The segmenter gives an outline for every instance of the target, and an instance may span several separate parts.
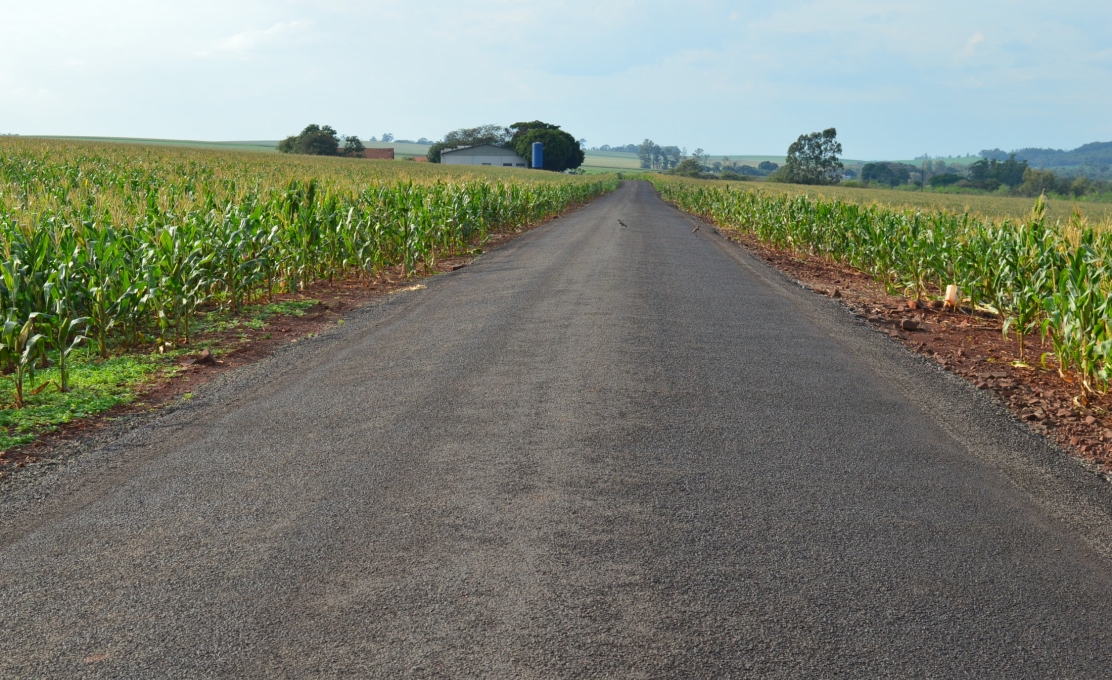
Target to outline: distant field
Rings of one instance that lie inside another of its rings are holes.
[[[211,141],[158,139],[73,136],[45,136],[25,137],[19,136],[11,139],[37,139],[54,140],[113,143],[134,144],[150,146],[160,146],[215,149],[246,151],[276,152],[277,141],[229,141],[225,142]]]
[[[593,170],[608,171],[606,170],[624,171],[639,170],[640,164],[638,156],[630,153],[587,150],[585,154],[585,160],[582,167],[589,172]]]
[[[23,139],[45,139],[134,144],[153,146],[166,146],[190,148],[199,148],[276,153],[279,140],[262,140],[217,142],[209,141],[132,138],[61,136],[47,136],[43,137],[27,137]],[[395,156],[426,156],[429,145],[388,142],[363,142],[366,148],[395,148]]]
[[[942,209],[957,212],[970,212],[993,218],[1020,218],[1029,215],[1035,202],[1033,198],[925,193],[864,188],[854,188],[831,186],[810,186],[764,182],[731,182],[719,180],[699,180],[676,178],[676,180],[697,185],[701,184],[720,186],[728,185],[738,189],[756,190],[771,194],[805,195],[832,197],[857,203],[876,203],[893,207],[906,207],[920,209]],[[1083,215],[1095,223],[1112,224],[1112,204],[1055,200],[1049,200],[1049,215],[1052,220],[1066,220],[1076,206]]]
[[[85,154],[116,159],[128,159],[127,164],[147,159],[160,166],[178,169],[192,163],[202,163],[218,174],[224,173],[226,168],[233,168],[237,180],[249,175],[255,183],[277,186],[290,179],[315,177],[332,185],[353,191],[370,182],[409,180],[420,183],[492,180],[522,181],[532,183],[557,182],[572,178],[560,173],[539,173],[524,169],[450,165],[318,156],[259,153],[270,142],[257,142],[253,149],[250,142],[215,143],[211,142],[169,143],[165,140],[142,142],[138,140],[113,140],[109,142],[72,138],[38,138],[14,136],[0,138],[0,157],[15,150],[55,154],[64,157]],[[248,145],[247,151],[238,147]]]

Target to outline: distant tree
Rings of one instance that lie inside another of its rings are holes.
[[[1016,188],[1016,192],[1023,196],[1036,197],[1042,194],[1049,194],[1056,191],[1059,183],[1057,178],[1052,171],[1046,170],[1039,170],[1032,168],[1027,168],[1024,173],[1023,178],[1024,181]],[[1068,193],[1068,188],[1067,191],[1061,193]]]
[[[769,161],[763,161],[757,165],[757,169],[763,171],[761,172],[770,173],[777,170],[780,167],[777,163]]]
[[[994,149],[988,150],[982,150],[978,155],[985,159],[990,160],[1004,161],[1008,158],[1008,154],[998,148]]]
[[[321,126],[310,124],[298,135],[288,137],[281,141],[277,148],[279,152],[286,153],[334,156],[338,154],[340,140],[336,132],[332,127],[327,125]]]
[[[394,141],[394,135],[391,133],[384,133],[382,136],[382,142],[390,142]]]
[[[789,147],[784,168],[778,175],[782,181],[800,184],[835,184],[842,179],[844,168],[838,157],[842,152],[842,147],[836,138],[836,129],[832,127],[820,132],[802,135]]]
[[[983,159],[973,163],[969,167],[970,179],[975,182],[986,182],[993,180],[1000,184],[1004,184],[1014,188],[1024,182],[1024,174],[1028,168],[1027,160],[1017,161],[1015,154],[1011,154],[1006,160],[1002,162],[994,158]]]
[[[489,124],[476,127],[459,129],[446,134],[442,140],[432,144],[427,154],[428,161],[434,163],[441,162],[441,151],[485,145],[491,145],[501,147],[508,147],[511,134],[509,129],[493,124]]]
[[[683,160],[685,153],[678,147],[671,145],[662,147],[662,169],[666,170],[677,166]]]
[[[543,169],[560,172],[580,167],[585,159],[585,154],[579,142],[570,134],[560,129],[560,126],[537,121],[521,122],[512,124],[509,128],[512,134],[509,144],[522,158],[532,159],[532,144],[539,141],[543,146]]]
[[[638,148],[637,151],[641,169],[650,169],[654,167],[654,162],[657,155],[659,147],[650,139],[646,138]]]
[[[963,179],[960,174],[952,173],[943,173],[931,176],[928,182],[932,187],[941,187],[950,186],[959,182]]]
[[[426,138],[422,137],[418,139],[416,143],[421,144],[431,144],[431,142]]]
[[[365,148],[358,136],[351,135],[344,139],[343,155],[349,157],[364,157]]]
[[[669,172],[672,174],[689,177],[702,177],[703,173],[703,166],[693,157],[685,159],[681,162],[673,169]]]
[[[911,177],[911,173],[918,170],[912,166],[900,163],[888,162],[878,162],[874,163],[868,163],[863,166],[860,176],[862,180],[880,183],[894,186],[908,182]]]

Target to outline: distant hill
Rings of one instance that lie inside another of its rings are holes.
[[[1083,145],[1073,150],[1068,151],[1045,148],[1024,148],[1013,152],[1018,160],[1026,160],[1031,166],[1043,169],[1049,169],[1066,175],[1084,175],[1096,178],[1105,178],[1112,177],[1112,142],[1095,142]],[[1001,160],[1006,160],[1010,154],[999,149],[983,150],[980,155],[985,158]]]

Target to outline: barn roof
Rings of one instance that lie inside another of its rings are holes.
[[[513,149],[489,145],[478,145],[480,146],[469,147],[452,150],[447,150],[442,151],[442,155],[447,154],[453,154],[463,156],[495,156],[518,157],[517,152]]]

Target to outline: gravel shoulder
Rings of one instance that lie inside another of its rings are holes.
[[[101,446],[48,481],[12,493],[0,504],[0,625],[5,633],[0,677],[660,677],[1101,676],[1112,661],[1106,622],[1112,618],[1112,495],[1108,484],[1009,415],[997,401],[881,334],[834,302],[814,294],[662,201],[645,182],[625,182],[622,189],[481,257],[472,265],[348,314],[345,324],[215,380],[182,405]]]

